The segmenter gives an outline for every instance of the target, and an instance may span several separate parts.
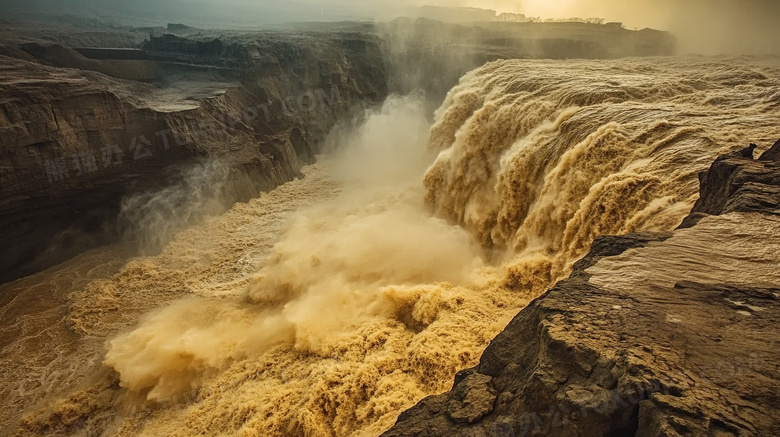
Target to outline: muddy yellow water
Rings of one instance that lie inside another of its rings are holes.
[[[678,225],[698,196],[697,174],[719,154],[757,142],[762,150],[774,143],[780,107],[780,70],[777,59],[656,59],[604,61],[497,61],[471,72],[449,94],[430,124],[423,103],[412,97],[391,97],[353,130],[337,129],[327,141],[338,151],[305,170],[306,176],[180,233],[159,255],[125,260],[114,247],[96,250],[48,271],[3,286],[3,405],[20,434],[53,431],[76,435],[372,436],[390,427],[399,413],[424,397],[450,388],[455,371],[474,365],[488,343],[522,307],[565,274],[598,235],[639,231],[669,231]]]

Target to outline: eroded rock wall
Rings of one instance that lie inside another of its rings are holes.
[[[366,105],[381,101],[386,95],[386,79],[377,37],[335,34],[316,37],[265,36],[253,42],[232,42],[191,59],[186,51],[156,54],[168,60],[125,61],[154,65],[155,86],[113,78],[86,69],[116,74],[120,64],[88,59],[64,47],[45,48],[28,44],[8,52],[16,57],[3,57],[0,78],[0,222],[4,224],[0,236],[7,244],[2,254],[1,282],[36,271],[90,247],[117,238],[115,223],[123,196],[166,184],[172,166],[213,159],[230,168],[222,200],[226,206],[236,200],[248,199],[298,176],[301,165],[312,162],[322,139],[338,119]]]

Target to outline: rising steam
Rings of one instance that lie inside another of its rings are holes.
[[[211,160],[169,169],[169,175],[164,188],[148,190],[123,198],[118,223],[119,228],[125,239],[134,242],[143,254],[156,253],[172,240],[177,233],[197,223],[206,216],[224,211],[225,196],[224,192],[229,172],[228,166],[217,160]]]
[[[349,137],[338,139],[345,145],[337,169],[346,184],[342,197],[307,211],[293,221],[264,266],[251,280],[245,292],[233,300],[189,299],[150,314],[136,330],[113,339],[105,362],[120,373],[123,387],[136,391],[149,390],[148,399],[160,399],[200,385],[201,379],[235,360],[260,355],[274,345],[285,344],[300,352],[330,355],[337,346],[333,340],[373,319],[404,317],[417,324],[429,323],[436,314],[399,314],[408,310],[408,287],[428,283],[471,284],[470,273],[481,265],[477,249],[466,232],[426,213],[421,202],[421,191],[415,187],[427,158],[424,143],[428,128],[419,102],[411,98],[390,98],[380,110],[369,115],[365,123]]]

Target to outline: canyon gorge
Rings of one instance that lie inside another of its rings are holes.
[[[776,57],[676,56],[677,41],[667,32],[584,22],[452,23],[409,17],[386,22],[300,23],[255,30],[208,30],[177,24],[160,27],[107,26],[70,18],[60,23],[4,23],[0,36],[0,257],[1,435],[481,436],[770,435],[780,432],[777,409],[778,219],[780,200],[780,63]]]

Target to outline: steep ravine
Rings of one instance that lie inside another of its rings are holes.
[[[775,266],[780,262],[780,240],[776,231],[780,223],[780,141],[754,161],[751,148],[718,158],[708,171],[701,174],[701,197],[679,230],[665,234],[642,233],[597,238],[587,256],[574,265],[572,274],[522,310],[488,346],[476,367],[458,373],[451,391],[428,397],[400,416],[396,424],[382,436],[513,436],[534,435],[557,436],[672,436],[695,435],[742,436],[780,434],[778,340],[780,277]]]
[[[0,78],[0,221],[3,225],[0,237],[8,248],[2,252],[0,281],[7,281],[52,265],[89,247],[115,239],[118,231],[113,228],[123,196],[170,184],[182,170],[171,167],[198,162],[216,162],[225,169],[213,193],[224,206],[256,196],[260,190],[269,190],[299,175],[301,166],[312,161],[322,138],[340,117],[363,105],[381,101],[388,92],[378,38],[364,34],[323,33],[318,36],[259,35],[255,41],[225,45],[204,54],[192,53],[183,45],[149,47],[173,61],[182,56],[192,62],[111,64],[111,68],[63,47],[44,48],[29,43],[11,51],[17,58],[3,57]],[[128,76],[153,65],[156,86],[108,77],[89,69],[107,72],[125,71]]]

